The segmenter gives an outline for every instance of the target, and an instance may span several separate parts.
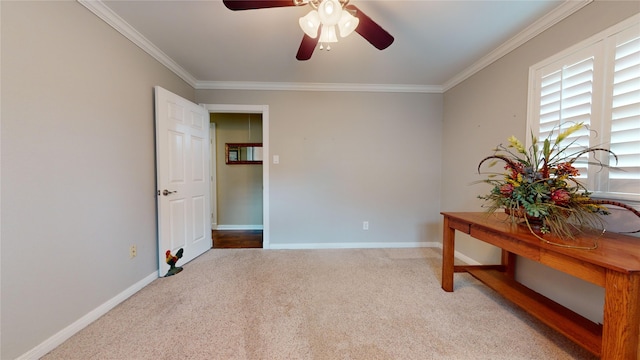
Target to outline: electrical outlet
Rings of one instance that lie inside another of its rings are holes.
[[[363,221],[363,230],[369,230],[369,222],[367,221]]]
[[[137,255],[137,247],[134,245],[133,244],[130,248],[130,258],[132,259],[136,257]]]

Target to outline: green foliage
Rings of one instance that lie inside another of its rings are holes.
[[[482,173],[481,168],[485,162],[490,161],[489,167],[495,165],[496,161],[503,161],[505,172],[501,179],[491,172],[484,181],[493,187],[488,194],[477,196],[485,201],[487,211],[494,212],[500,209],[510,210],[512,220],[516,218],[539,218],[542,222],[541,232],[550,232],[560,237],[573,237],[572,229],[588,226],[595,227],[601,225],[600,215],[609,213],[605,207],[592,201],[590,197],[591,193],[577,179],[579,172],[573,165],[576,160],[588,154],[602,151],[612,155],[617,161],[617,157],[610,150],[602,148],[586,148],[570,154],[567,149],[575,145],[575,140],[566,144],[562,144],[571,134],[585,126],[582,122],[571,126],[559,134],[554,141],[551,138],[553,130],[549,137],[543,140],[541,150],[537,138],[531,134],[533,143],[528,149],[514,136],[508,137],[509,146],[498,145],[493,155],[487,157],[478,164],[478,172]]]

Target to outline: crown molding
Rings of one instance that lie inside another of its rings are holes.
[[[199,81],[158,48],[108,7],[100,0],[76,0],[81,4],[181,78],[195,89],[210,90],[256,90],[295,91],[333,91],[356,92],[387,92],[410,93],[442,93],[452,88],[549,28],[592,2],[594,0],[567,0],[543,17],[475,63],[441,85],[380,84],[309,83],[263,82],[235,82],[213,81]]]
[[[139,47],[174,73],[194,88],[197,81],[193,76],[158,48],[123,19],[115,13],[100,0],[76,0],[82,5]]]
[[[442,93],[442,87],[429,85],[357,84],[323,83],[296,83],[274,82],[235,82],[199,81],[130,25],[100,0],[76,0],[81,4],[158,61],[172,71],[195,89],[224,90],[268,90],[291,91],[323,91],[368,92],[399,92],[422,93]]]
[[[442,85],[443,91],[447,91],[507,54],[559,22],[576,12],[594,0],[567,0],[509,40],[449,80]]]
[[[236,82],[198,81],[195,87],[196,89],[217,90],[265,90],[288,91],[306,91],[359,92],[393,92],[416,93],[443,93],[442,86],[398,84],[359,84],[337,83],[297,83],[275,82]]]

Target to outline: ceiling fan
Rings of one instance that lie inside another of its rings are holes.
[[[382,50],[393,44],[394,39],[391,35],[355,6],[349,4],[349,0],[222,0],[227,8],[234,11],[281,7],[309,5],[312,9],[307,15],[299,19],[299,23],[304,33],[301,43],[296,56],[298,60],[309,60],[319,42],[321,50],[326,43],[327,50],[331,49],[329,43],[337,42],[336,26],[341,37],[345,37],[354,31],[359,34],[375,47]]]

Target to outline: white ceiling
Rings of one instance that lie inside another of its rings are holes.
[[[474,0],[468,1],[446,0],[350,0],[354,5],[394,36],[395,42],[385,50],[377,50],[356,32],[334,44],[331,51],[316,49],[310,61],[298,61],[295,57],[303,34],[297,20],[310,10],[309,6],[276,8],[240,11],[229,11],[220,0],[194,1],[190,0],[174,1],[101,1],[79,0],[84,5],[175,71],[196,88],[248,88],[315,85],[381,87],[430,92],[445,90],[586,4],[591,0]]]

